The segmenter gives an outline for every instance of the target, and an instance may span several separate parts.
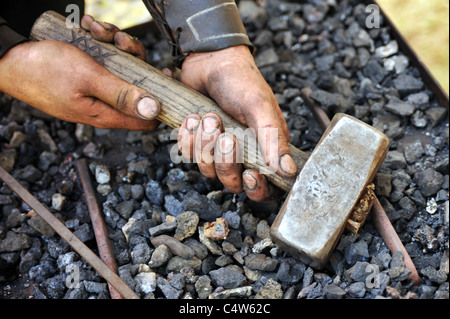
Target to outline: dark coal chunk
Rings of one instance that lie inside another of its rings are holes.
[[[439,191],[441,187],[444,182],[444,176],[440,173],[432,169],[426,169],[426,170],[419,172],[417,177],[418,179],[418,183],[419,189],[423,196],[427,197],[435,195]]]
[[[155,205],[162,205],[162,204],[164,200],[164,193],[161,185],[158,181],[152,180],[150,180],[146,185],[145,189],[145,193],[147,197],[150,202],[151,203]]]
[[[386,72],[384,68],[379,62],[375,60],[370,60],[364,68],[363,70],[363,74],[370,79],[375,83],[379,84],[383,81],[386,76]]]
[[[217,287],[222,287],[226,289],[230,289],[239,287],[244,280],[246,279],[244,275],[237,271],[227,268],[219,268],[221,269],[211,271],[209,274],[211,278],[212,283]]]
[[[410,94],[415,93],[419,91],[423,88],[423,84],[422,80],[411,75],[410,75],[403,73],[397,77],[394,81],[394,84],[397,89],[401,95],[402,96],[406,96]]]
[[[197,213],[201,219],[208,221],[213,221],[222,215],[222,211],[221,207],[211,200],[195,191],[190,191],[185,195],[184,199],[181,204],[182,211],[193,211]]]

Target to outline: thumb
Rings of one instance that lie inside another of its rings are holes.
[[[103,76],[100,76],[101,81],[95,81],[95,85],[92,89],[92,96],[101,100],[120,112],[139,119],[152,120],[159,114],[160,108],[160,103],[150,94],[146,91],[119,78],[104,68]],[[95,78],[99,78],[98,73]]]

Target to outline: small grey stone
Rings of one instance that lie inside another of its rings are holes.
[[[189,238],[187,238],[184,242],[185,245],[191,248],[195,252],[195,256],[202,260],[206,258],[208,255],[208,248],[200,242],[197,240],[191,237]]]
[[[198,214],[192,211],[186,211],[176,217],[177,225],[176,231],[174,237],[179,240],[182,241],[185,239],[194,235],[197,229],[199,221],[199,217]]]
[[[348,292],[350,297],[359,298],[363,298],[366,292],[366,290],[365,283],[361,282],[357,282],[350,284]]]
[[[238,213],[239,212],[233,211],[228,211],[224,213],[222,217],[227,220],[229,227],[234,229],[238,229],[240,225],[241,219],[241,218]]]
[[[130,201],[125,201],[118,204],[115,208],[116,212],[120,214],[125,220],[128,220],[130,218],[133,211],[134,205],[134,201],[132,200],[128,200]]]
[[[42,172],[33,165],[29,164],[23,168],[16,171],[17,173],[17,177],[18,179],[33,183],[37,182],[37,181],[41,180],[42,176]]]
[[[78,255],[74,252],[69,252],[59,256],[57,260],[57,265],[59,269],[65,269],[65,267],[74,263],[74,261],[78,260],[79,259]]]
[[[385,77],[386,76],[386,72],[384,68],[380,63],[375,60],[370,60],[367,64],[363,69],[363,74],[370,79],[375,83],[381,83]]]
[[[407,164],[404,154],[396,150],[392,150],[394,151],[389,151],[385,159],[385,162],[387,166],[394,170],[405,168]]]
[[[5,238],[3,238],[0,242],[0,252],[12,252],[30,248],[31,244],[31,240],[26,234],[16,233],[12,231],[8,231]]]
[[[184,289],[186,282],[186,275],[182,273],[177,272],[177,273],[172,272],[168,274],[167,279],[171,286],[179,290],[180,290]]]
[[[199,299],[207,299],[210,294],[212,293],[213,289],[211,285],[211,281],[209,277],[205,275],[199,277],[195,284],[195,288],[197,292]]]
[[[182,211],[179,214],[183,213],[185,211],[193,211],[197,213],[201,219],[211,222],[222,215],[222,211],[221,207],[212,200],[203,195],[200,194],[196,191],[189,191],[185,196],[181,204]]]
[[[139,200],[143,197],[144,193],[144,189],[142,185],[136,184],[131,186],[131,198],[134,199]]]
[[[101,184],[105,184],[109,183],[111,179],[111,175],[109,169],[106,165],[98,164],[97,164],[95,168],[95,176],[97,183]]]
[[[151,237],[155,237],[160,235],[174,231],[177,227],[177,223],[175,222],[165,222],[163,223],[158,225],[150,228],[149,231],[149,233]]]
[[[153,246],[157,247],[161,245],[165,245],[170,249],[173,254],[181,257],[187,259],[192,258],[195,254],[195,252],[189,247],[185,245],[178,240],[172,237],[165,235],[159,235],[161,236],[153,237],[150,239]]]
[[[154,180],[151,180],[146,184],[145,191],[146,196],[150,202],[151,203],[155,205],[162,205],[162,204],[164,200],[164,193],[162,188],[159,182]]]
[[[376,188],[375,191],[377,195],[378,196],[382,196],[389,197],[390,194],[392,190],[392,181],[393,177],[391,174],[379,173],[378,173],[375,178],[375,184]]]
[[[409,103],[403,101],[397,98],[391,98],[387,104],[386,103],[385,109],[392,113],[396,114],[400,116],[411,116],[415,111],[415,106]]]
[[[134,264],[145,264],[149,261],[151,254],[152,249],[150,248],[148,244],[144,243],[139,243],[133,247],[132,254],[132,259]]]
[[[261,220],[258,224],[257,226],[256,233],[257,236],[262,239],[270,238],[270,226],[269,226],[267,221],[265,220]]]
[[[245,257],[245,266],[253,270],[270,271],[274,271],[278,263],[278,261],[269,257],[268,257],[263,254],[255,254],[253,253]]]
[[[245,213],[241,218],[241,224],[243,227],[247,235],[250,236],[254,235],[256,233],[258,222],[259,224],[259,219],[255,217],[252,213]]]
[[[408,143],[405,143],[404,148],[405,159],[406,159],[409,164],[415,163],[425,152],[425,151],[422,144],[420,140],[416,140]]]
[[[345,275],[349,280],[349,281],[353,280],[354,281],[364,282],[369,275],[373,272],[372,267],[375,267],[367,262],[358,262],[360,261],[356,262],[354,266],[349,269],[345,271]]]
[[[269,48],[259,53],[255,58],[255,62],[258,67],[262,67],[271,64],[278,63],[279,61],[279,57],[275,50],[273,48]]]
[[[368,247],[367,243],[363,240],[360,240],[355,243],[350,243],[352,244],[348,245],[345,251],[345,258],[346,262],[350,265],[352,265],[358,261],[360,261],[364,258],[368,258],[369,256]]]
[[[322,296],[322,286],[316,282],[304,287],[299,293],[297,297],[297,298],[302,299],[302,298],[313,299],[318,298]]]
[[[42,129],[37,129],[37,131],[39,139],[40,144],[43,149],[50,152],[55,153],[59,150],[58,149],[54,141],[51,136],[46,130]]]
[[[144,159],[136,162],[130,162],[128,166],[128,170],[129,172],[133,172],[144,175],[147,174],[149,169],[151,165],[148,159]]]
[[[172,257],[172,254],[170,250],[166,245],[163,244],[157,247],[156,247],[152,254],[150,261],[148,265],[153,268],[153,267],[156,268],[166,264]]]
[[[167,299],[179,299],[184,291],[177,289],[171,285],[170,284],[165,278],[161,277],[160,276],[157,280],[157,284],[158,288],[160,288],[162,292]]]
[[[9,229],[14,228],[21,225],[26,219],[26,214],[22,213],[19,209],[13,209],[6,219],[6,227]],[[11,201],[7,201],[9,202],[5,202],[5,204],[10,204],[13,202]]]
[[[247,278],[239,272],[229,268],[222,267],[216,270],[210,271],[209,275],[213,284],[217,287],[222,287],[226,289],[236,288],[240,286],[242,282]]]
[[[223,252],[219,244],[213,240],[209,238],[207,238],[204,234],[204,225],[198,227],[199,237],[200,242],[214,255],[221,255],[224,253]]]
[[[427,197],[435,195],[440,189],[444,182],[444,178],[442,174],[430,168],[431,169],[426,169],[418,173],[418,183],[419,189],[423,196]]]
[[[271,278],[266,282],[266,283],[258,292],[255,297],[255,299],[282,299],[283,297],[283,291],[280,283],[279,283]]]
[[[171,258],[168,263],[166,269],[167,272],[171,272],[180,271],[184,268],[186,267],[190,267],[194,269],[195,273],[197,273],[201,270],[202,264],[202,260],[201,260],[196,257],[194,257],[190,259],[185,259],[178,256],[174,256],[176,257]]]
[[[429,280],[438,284],[440,284],[444,283],[447,279],[448,275],[443,271],[441,270],[437,270],[431,267],[427,267],[422,269],[421,269],[420,273],[424,276],[428,278]]]
[[[423,84],[422,80],[419,79],[414,77],[413,76],[408,74],[402,73],[394,80],[394,84],[397,89],[402,96],[405,96],[419,91],[423,88]]]
[[[325,295],[326,299],[342,299],[346,294],[346,292],[342,289],[334,284],[330,284],[323,287],[323,294]]]
[[[84,224],[82,224],[78,229],[73,232],[75,236],[79,238],[81,241],[85,243],[93,239],[94,239],[94,234],[90,226],[86,223]]]
[[[428,109],[426,112],[426,114],[430,120],[432,125],[432,127],[436,127],[439,124],[446,118],[447,114],[447,109],[443,107],[435,107]]]
[[[55,163],[57,160],[58,156],[54,153],[52,153],[48,151],[43,151],[40,155],[39,157],[38,168],[43,171],[47,171],[51,164]]]
[[[139,293],[147,294],[156,290],[156,284],[157,286],[156,278],[156,274],[153,272],[141,272],[134,277],[135,286],[135,290]]]
[[[264,8],[258,6],[255,2],[246,0],[239,2],[239,11],[242,21],[247,24],[250,23],[254,25],[260,30],[265,24],[268,18],[267,14]]]
[[[175,168],[170,170],[167,174],[167,181],[166,183],[171,193],[181,192],[186,193],[189,189],[190,188],[189,179],[188,173],[178,168]]]
[[[47,238],[54,236],[56,232],[55,231],[43,218],[38,215],[34,215],[29,219],[27,220],[27,224],[31,226],[34,229]]]
[[[92,281],[86,281],[87,280],[83,281],[83,283],[84,286],[87,291],[93,293],[97,293],[106,292],[107,290],[107,284],[105,283],[96,282]]]

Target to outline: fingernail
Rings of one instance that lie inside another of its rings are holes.
[[[153,99],[149,97],[142,97],[137,106],[137,111],[138,113],[142,118],[150,120],[155,118],[158,115],[159,111],[159,104]]]
[[[286,154],[280,157],[280,166],[282,170],[286,173],[290,175],[292,175],[296,174],[297,170],[296,164],[295,163],[292,158],[289,154]]]
[[[197,128],[199,124],[199,120],[195,117],[189,117],[187,120],[186,124],[186,128],[191,132],[192,132],[197,129]]]
[[[204,117],[202,123],[204,132],[208,134],[214,133],[219,127],[220,125],[219,121],[213,116],[206,116],[208,117]]]
[[[244,173],[243,176],[243,180],[246,187],[247,188],[251,190],[252,190],[256,189],[257,185],[257,182],[255,178],[251,175],[247,173]]]
[[[218,145],[221,153],[223,154],[227,154],[234,150],[235,146],[235,142],[233,138],[231,136],[227,135],[222,135],[224,136],[221,136],[218,142]]]

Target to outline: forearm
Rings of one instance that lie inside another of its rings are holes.
[[[171,46],[174,61],[180,66],[186,57],[192,53],[216,51],[227,48],[239,45],[244,45],[253,48],[240,17],[239,12],[234,0],[148,0],[143,0],[156,22],[159,28],[168,41]]]

